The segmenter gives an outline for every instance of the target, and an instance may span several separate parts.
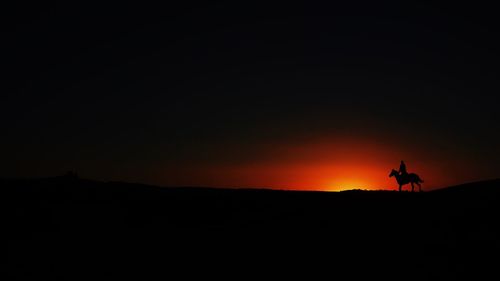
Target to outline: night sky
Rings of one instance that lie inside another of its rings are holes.
[[[424,180],[424,190],[466,182],[500,177],[499,43],[498,15],[494,7],[466,4],[389,3],[345,1],[348,5],[321,5],[305,4],[259,5],[237,1],[217,4],[178,1],[183,3],[167,6],[95,6],[70,4],[12,7],[2,34],[4,79],[0,101],[0,177],[41,177],[58,175],[73,169],[83,178],[137,182],[169,186],[257,187],[323,190],[396,188],[396,182],[387,175],[404,159],[410,172],[417,172]]]

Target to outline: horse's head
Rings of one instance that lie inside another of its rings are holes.
[[[396,170],[392,169],[391,174],[390,172],[389,177],[392,177],[398,175],[398,172]]]

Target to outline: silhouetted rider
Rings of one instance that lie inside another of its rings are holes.
[[[403,160],[402,160],[400,165],[399,172],[401,175],[406,176],[408,175],[407,171],[406,166]]]

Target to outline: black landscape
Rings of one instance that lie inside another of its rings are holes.
[[[332,277],[392,278],[407,280],[473,278],[485,277],[494,272],[500,247],[498,223],[500,180],[494,180],[467,184],[421,193],[382,191],[305,192],[256,189],[165,188],[138,184],[90,181],[69,176],[42,179],[1,181],[1,209],[4,240],[7,245],[9,279],[44,280],[72,280],[169,277],[181,272],[182,276],[231,277],[234,269],[242,276],[263,276],[269,270],[278,276],[293,276],[300,273],[310,277],[322,274]]]

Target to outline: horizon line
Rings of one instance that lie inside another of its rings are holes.
[[[146,183],[129,181],[111,180],[102,180],[80,177],[76,174],[72,175],[64,174],[64,175],[40,177],[0,177],[0,180],[34,180],[65,179],[82,180],[106,183],[117,183],[137,185],[141,185],[160,188],[175,188],[180,189],[184,188],[211,189],[244,190],[258,190],[304,192],[326,192],[330,193],[352,191],[378,192],[383,191],[393,191],[398,192],[397,190],[380,188],[376,189],[354,188],[339,190],[311,189],[303,189],[280,187],[264,187],[260,186],[249,187],[227,186],[218,186],[202,185],[198,186],[190,185],[180,185],[176,186],[170,185],[163,185]],[[500,177],[498,178],[492,178],[481,180],[466,182],[443,187],[434,188],[426,191],[432,191],[470,184],[495,181],[500,181]],[[407,192],[409,190],[402,190]]]

